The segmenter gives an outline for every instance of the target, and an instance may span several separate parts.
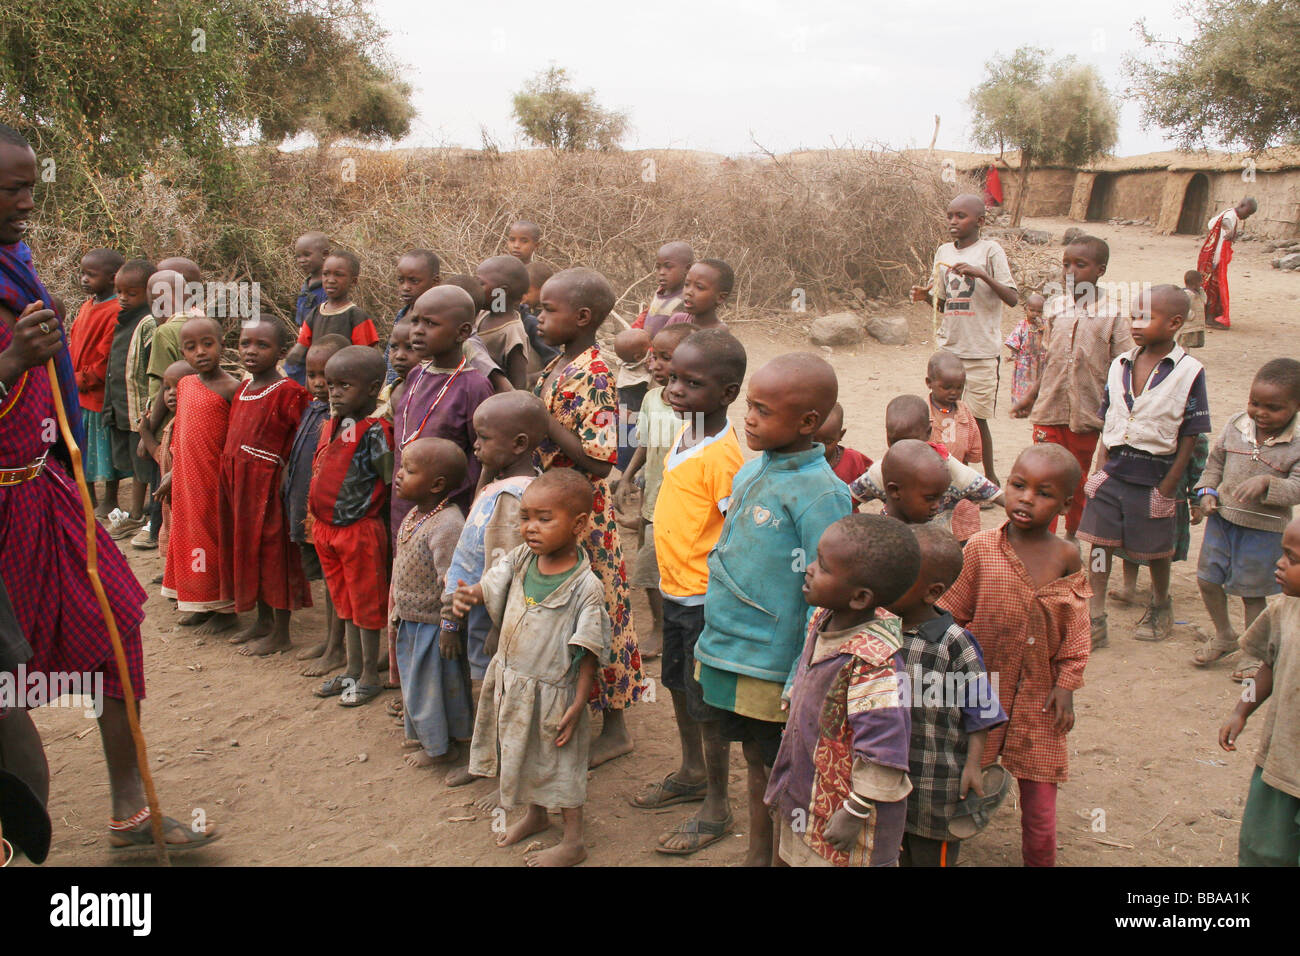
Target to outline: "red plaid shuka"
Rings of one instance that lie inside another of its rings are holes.
[[[91,672],[104,669],[104,694],[119,699],[123,694],[107,630],[86,570],[85,525],[78,489],[66,470],[50,454],[41,475],[17,485],[0,487],[0,577],[9,595],[19,624],[33,650],[27,672]],[[55,440],[50,424],[56,418],[51,385],[44,367],[29,369],[0,404],[0,469],[26,466],[51,450]],[[98,527],[98,570],[121,634],[136,698],[145,697],[140,630],[145,594],[107,531]],[[0,319],[0,352],[12,342],[12,325]]]
[[[1202,286],[1207,296],[1206,319],[1216,319],[1225,327],[1230,326],[1227,268],[1233,256],[1233,239],[1225,239],[1219,248],[1223,214],[1214,219],[1214,223],[1199,253],[1197,268],[1202,277]],[[1215,264],[1213,260],[1216,248],[1220,249],[1219,263]]]

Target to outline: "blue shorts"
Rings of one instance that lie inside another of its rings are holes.
[[[1276,565],[1282,554],[1282,533],[1238,526],[1215,513],[1208,517],[1199,556],[1197,574],[1198,579],[1220,586],[1226,593],[1243,598],[1259,598],[1279,593],[1281,589],[1274,576]]]

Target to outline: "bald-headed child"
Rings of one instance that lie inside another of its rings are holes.
[[[392,425],[374,415],[378,395],[385,379],[386,365],[381,354],[371,347],[350,345],[327,358],[325,373],[331,416],[323,425],[313,458],[309,502],[314,544],[336,614],[345,626],[346,664],[344,675],[326,681],[317,693],[320,697],[339,695],[342,706],[359,706],[372,700],[384,690],[377,674],[380,629],[386,626],[388,585],[389,539],[384,519],[393,475]]]
[[[617,458],[618,399],[613,376],[596,342],[597,333],[616,303],[615,293],[605,276],[588,268],[565,269],[548,280],[542,291],[541,332],[550,344],[563,351],[544,371],[534,390],[546,405],[551,418],[548,434],[537,450],[537,462],[544,472],[554,468],[573,468],[590,480],[595,496],[585,541],[594,572],[605,587],[606,609],[611,621],[611,656],[598,675],[599,694],[592,703],[604,713],[601,733],[591,748],[592,766],[632,751],[633,743],[625,718],[625,710],[642,697],[644,683],[618,526],[608,479]]]
[[[221,510],[212,500],[219,492],[231,406],[241,383],[221,367],[224,332],[217,321],[205,316],[182,319],[179,342],[185,359],[198,374],[178,381],[172,469],[160,482],[158,497],[170,500],[173,523],[167,550],[161,594],[177,601],[177,609],[185,614],[179,622],[183,626],[197,626],[200,633],[218,633],[237,624],[232,599],[221,595]],[[156,409],[150,412],[159,421],[162,413]]]
[[[326,292],[323,285],[322,273],[325,260],[331,249],[331,242],[323,232],[311,231],[299,236],[293,246],[293,257],[295,265],[305,278],[296,298],[294,317],[294,327],[299,330],[304,326],[309,315],[326,301]],[[285,362],[286,376],[306,386],[305,371],[301,359],[292,355]]]
[[[939,443],[930,444],[932,430],[929,401],[916,395],[897,396],[887,404],[885,418],[886,437],[889,447],[908,439],[929,445],[944,463],[949,473],[948,487],[943,495],[937,515],[933,516],[945,528],[949,528],[954,507],[960,500],[1000,502],[1001,490],[987,478],[956,459]],[[882,459],[872,465],[848,485],[855,501],[863,502],[872,500],[889,501]],[[918,516],[929,506],[909,493],[907,510],[917,516],[912,522],[930,520]]]
[[[847,431],[844,421],[844,411],[842,405],[837,402],[815,436],[817,442],[823,445],[827,462],[837,476],[847,485],[869,469],[873,463],[871,458],[843,444],[843,439]],[[853,507],[854,512],[858,510],[858,504],[855,500]]]
[[[582,546],[594,504],[593,484],[572,469],[556,467],[539,476],[525,489],[520,505],[520,523],[525,542],[495,562],[476,584],[458,582],[454,612],[463,617],[472,606],[483,605],[500,631],[500,645],[486,674],[471,745],[469,772],[477,776],[499,776],[502,806],[527,806],[526,813],[495,839],[499,847],[511,846],[549,827],[547,808],[560,808],[565,829],[561,843],[529,856],[528,866],[571,866],[585,859],[583,815],[592,740],[588,700],[595,686],[600,663],[609,654],[611,623],[605,609],[604,586],[593,572],[590,551]]]
[[[943,458],[929,443],[915,439],[903,439],[890,446],[881,463],[881,476],[885,498],[884,513],[908,524],[924,524],[933,520],[941,511],[951,480],[948,466]]]
[[[746,371],[747,356],[739,340],[720,329],[698,331],[681,342],[674,351],[673,366],[664,394],[670,407],[685,422],[673,437],[665,461],[653,528],[663,608],[663,655],[661,682],[671,695],[681,750],[680,768],[643,788],[631,801],[635,807],[651,809],[704,798],[701,818],[725,816],[729,747],[716,721],[701,724],[690,714],[688,684],[695,680],[687,667],[705,623],[705,601],[710,574],[708,557],[719,537],[730,500],[734,478],[744,461],[738,438],[728,419],[728,409],[737,397]]]
[[[526,389],[541,367],[532,351],[519,309],[530,284],[527,269],[519,259],[512,255],[492,257],[480,263],[476,271],[476,277],[482,285],[487,308],[476,317],[474,335],[486,349],[493,362],[505,372],[513,388]]]
[[[1107,586],[1114,550],[1121,547],[1128,555],[1149,561],[1152,586],[1151,602],[1133,634],[1138,641],[1163,641],[1172,635],[1173,615],[1169,584],[1177,530],[1176,501],[1199,436],[1211,431],[1204,367],[1175,343],[1189,305],[1187,294],[1175,285],[1157,285],[1138,294],[1132,308],[1132,336],[1137,346],[1111,363],[1101,409],[1103,427],[1097,451],[1097,469],[1084,487],[1087,499],[1077,536],[1093,546],[1091,603],[1093,648],[1108,643],[1106,607]]]
[[[971,408],[962,398],[966,380],[965,365],[953,353],[941,350],[932,355],[928,363],[925,381],[929,393],[930,441],[941,443],[950,457],[965,465],[981,463],[987,474],[989,465],[984,456],[981,436]],[[981,528],[977,505],[968,500],[957,501],[951,516],[951,531],[959,541],[965,541]]]
[[[1007,522],[998,528],[979,532],[965,545],[961,575],[939,602],[982,646],[988,673],[998,675],[998,692],[1010,722],[990,730],[982,759],[985,766],[998,760],[1018,780],[1022,823],[1022,853],[1025,866],[1054,866],[1056,857],[1056,798],[1058,785],[1067,779],[1066,736],[1074,724],[1073,693],[1083,685],[1083,672],[1089,657],[1088,578],[1077,549],[1050,532],[1052,518],[1068,509],[1080,469],[1072,455],[1058,445],[1038,444],[1025,449],[1015,461],[1005,487]]]
[[[675,314],[683,310],[684,298],[684,286],[687,274],[695,261],[694,251],[688,243],[681,241],[672,241],[661,246],[656,255],[654,271],[657,283],[656,291],[647,307],[634,323],[634,327],[643,327],[652,338],[658,334]]]
[[[524,542],[519,529],[519,502],[524,491],[537,474],[533,452],[548,433],[550,420],[542,400],[528,392],[516,391],[489,396],[474,412],[475,441],[474,455],[483,470],[483,483],[466,518],[464,529],[456,542],[442,603],[441,626],[449,652],[467,661],[470,681],[480,683],[496,647],[497,633],[484,609],[475,608],[465,620],[453,614],[452,604],[457,580],[475,581],[502,556]]]
[[[813,610],[786,691],[790,715],[764,795],[779,828],[779,860],[790,866],[897,866],[911,784],[908,778],[910,716],[906,699],[901,693],[897,661],[902,639],[898,619],[883,609],[907,591],[917,577],[921,560],[915,537],[905,525],[886,516],[851,515],[827,527],[805,572],[802,593]]]
[[[441,262],[433,251],[421,248],[413,248],[402,254],[396,265],[397,290],[401,306],[393,319],[391,328],[395,331],[399,325],[403,326],[403,339],[410,327],[404,324],[411,307],[419,296],[441,282]],[[395,342],[392,335],[385,347],[385,357],[388,362],[386,385],[390,387],[403,378],[406,372],[394,366],[391,355]],[[381,395],[380,406],[384,405],[386,398]]]
[[[394,484],[394,493],[413,503],[398,531],[393,570],[391,619],[396,629],[396,659],[403,691],[406,764],[417,769],[456,760],[459,742],[469,741],[472,731],[470,688],[464,665],[464,654],[454,641],[442,640],[443,635],[455,636],[440,627],[442,599],[456,543],[465,526],[462,514],[448,496],[463,481],[467,458],[459,447],[444,439],[422,437],[408,446]]]
[[[904,675],[910,698],[911,728],[909,775],[914,789],[909,796],[900,865],[955,867],[961,845],[949,827],[962,810],[958,803],[969,794],[984,796],[982,778],[983,756],[990,728],[1007,722],[988,674],[979,642],[946,611],[936,608],[936,603],[958,578],[963,566],[963,548],[950,533],[933,525],[912,527],[920,551],[921,567],[913,585],[888,607],[900,620],[902,635],[900,675]]]
[[[936,341],[940,348],[956,354],[966,367],[967,379],[963,397],[973,411],[982,441],[989,480],[997,485],[992,441],[987,422],[995,412],[999,375],[1002,306],[1014,307],[1018,302],[1018,293],[1005,252],[997,242],[979,235],[987,214],[982,198],[971,193],[956,196],[948,206],[946,215],[951,241],[940,246],[935,255],[931,286],[911,288],[911,299],[932,304],[937,296],[944,316]]]
[[[486,377],[497,394],[515,389],[506,374],[491,357],[486,347],[473,333],[471,328],[471,333],[462,344],[462,352],[468,366]],[[485,312],[487,301],[482,284],[477,277],[463,274],[450,274],[443,278],[441,285],[463,289],[472,299],[475,316]]]
[[[475,442],[473,411],[494,392],[486,377],[469,364],[462,347],[471,334],[475,315],[473,298],[463,288],[440,284],[417,297],[408,314],[410,347],[420,362],[407,377],[405,388],[393,406],[393,427],[395,438],[395,467],[400,468],[403,447],[420,437],[441,437],[453,442],[469,457]],[[452,501],[464,513],[470,506],[480,473],[478,461],[470,459],[462,484],[451,492]],[[395,532],[412,506],[399,496],[393,496],[390,525]]]
[[[311,400],[303,410],[286,465],[282,493],[289,524],[289,539],[300,549],[304,576],[308,582],[325,580],[311,531],[309,500],[314,458],[322,429],[330,414],[330,407],[325,365],[333,355],[350,344],[342,335],[330,334],[319,338],[306,352],[306,381]],[[326,585],[325,591],[326,639],[308,646],[296,656],[298,660],[310,661],[301,672],[305,676],[321,676],[345,664],[344,629]]]
[[[704,627],[686,663],[688,706],[695,721],[715,722],[721,739],[741,741],[748,770],[750,865],[768,865],[772,857],[772,822],[762,801],[787,716],[781,698],[804,641],[806,613],[802,573],[814,556],[823,531],[851,511],[850,494],[826,462],[823,448],[813,438],[837,401],[838,383],[833,368],[819,356],[793,352],[774,359],[754,373],[748,386],[744,427],[747,446],[761,454],[737,471],[717,545],[709,555]],[[699,813],[661,837],[660,852],[687,854],[720,838],[733,827],[724,778]]]

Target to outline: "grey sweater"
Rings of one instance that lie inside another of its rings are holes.
[[[1211,447],[1207,463],[1197,487],[1198,496],[1202,488],[1216,489],[1219,497],[1219,513],[1224,519],[1242,527],[1281,533],[1291,520],[1291,506],[1300,503],[1300,427],[1295,418],[1284,431],[1272,440],[1262,443],[1256,441],[1255,425],[1246,412],[1241,412],[1229,419],[1222,433]],[[1260,475],[1269,476],[1268,491],[1262,499],[1238,499],[1232,494],[1245,480]]]

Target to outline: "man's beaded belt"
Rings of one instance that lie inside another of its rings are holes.
[[[48,452],[45,452],[37,459],[28,465],[15,468],[0,468],[0,487],[19,485],[35,478],[41,474],[44,469]]]

